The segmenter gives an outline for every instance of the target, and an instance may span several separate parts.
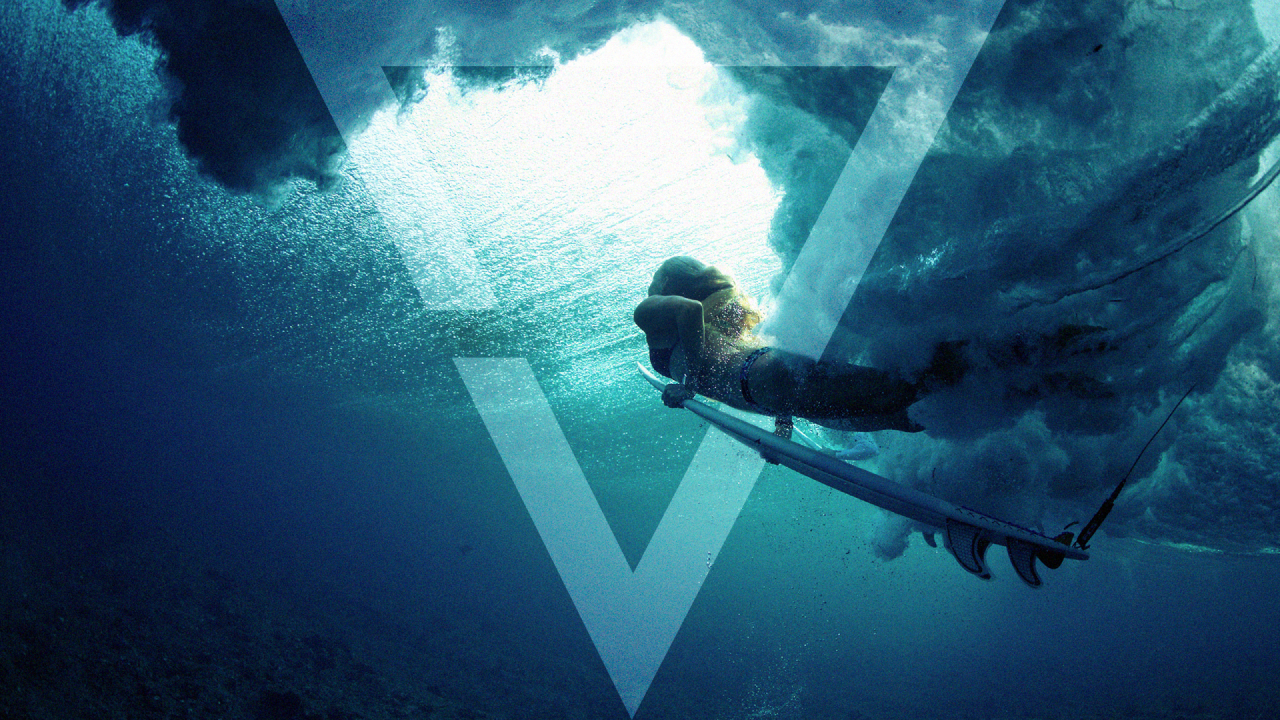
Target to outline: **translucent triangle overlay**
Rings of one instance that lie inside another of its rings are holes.
[[[458,359],[454,360],[611,677],[629,714],[634,716],[760,472],[764,462],[719,432],[707,434],[635,571],[632,572],[529,367],[524,359]],[[946,38],[947,61],[928,74],[895,72],[870,117],[785,283],[769,331],[780,347],[815,358],[820,357],[857,285],[875,253],[1004,1],[985,0],[957,16]]]
[[[612,679],[629,714],[635,714],[762,469],[763,460],[721,433],[710,433],[699,448],[634,572],[630,567],[527,362],[524,358],[457,358],[455,364]]]
[[[897,65],[786,279],[772,314],[759,330],[773,337],[778,347],[816,359],[822,355],[862,277],[868,267],[998,15],[1006,0],[980,0],[935,8],[932,51],[912,61],[902,48],[914,44],[890,37],[867,43],[862,58],[845,59],[847,64]]]
[[[721,433],[707,434],[635,571],[631,570],[525,359],[478,358],[454,361],[630,715],[636,712],[758,476],[763,463]],[[871,32],[856,56],[845,54],[844,64],[895,68],[788,276],[764,332],[776,337],[779,348],[819,358],[877,249],[1005,0],[964,0],[935,7],[930,42],[921,45],[918,38]],[[305,0],[276,0],[338,127],[350,144],[361,126],[361,108],[394,101],[393,79],[360,48],[395,44],[351,41],[348,30],[326,24],[326,15]],[[460,282],[471,307],[491,307],[493,290],[462,237],[430,237],[428,257],[406,256],[406,263],[427,305],[453,302]],[[378,15],[395,21],[363,28],[389,35],[430,25],[431,5],[421,0],[389,0]],[[388,212],[391,229],[411,233],[413,223]],[[455,263],[439,270],[437,251]],[[394,177],[394,168],[383,168],[385,177]]]

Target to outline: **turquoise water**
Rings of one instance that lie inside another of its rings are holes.
[[[322,190],[306,180],[247,195],[202,172],[168,115],[174,92],[156,76],[157,50],[115,33],[103,10],[24,0],[0,10],[7,161],[3,177],[4,289],[3,597],[0,710],[15,717],[625,717],[626,710],[453,363],[456,357],[526,357],[630,564],[637,564],[707,429],[692,416],[667,410],[633,372],[645,349],[629,318],[654,264],[679,251],[727,264],[762,298],[774,291],[857,132],[823,122],[822,88],[883,87],[883,73],[821,78],[810,105],[768,94],[766,81],[703,64],[746,65],[673,5],[668,25],[633,32],[625,51],[687,53],[656,77],[570,62],[542,84],[461,92],[439,68],[423,103],[375,118]],[[1254,106],[1193,122],[1268,42],[1243,3],[1184,12],[1103,4],[1062,22],[1080,29],[1036,46],[1033,3],[1008,7],[827,352],[911,368],[939,337],[969,338],[976,370],[966,386],[919,409],[931,432],[911,437],[881,432],[870,469],[1048,532],[1092,513],[1190,380],[1202,384],[1145,458],[1087,562],[1068,562],[1034,592],[993,551],[994,582],[972,579],[914,528],[777,466],[763,470],[635,717],[907,718],[1271,717],[1280,705],[1277,539],[1276,197],[1272,189],[1222,231],[1095,294],[1070,294],[1079,283],[1141,263],[1158,243],[1214,213],[1252,181],[1271,136],[1240,121]],[[1090,88],[1077,49],[1103,60],[1110,95],[1055,96],[1041,66],[1073,68],[1063,86]],[[1054,335],[1062,325],[1102,325],[1109,349],[1083,348]],[[596,126],[637,116],[579,146],[565,127],[586,111]],[[424,291],[421,267],[456,278],[465,303]],[[417,197],[401,204],[387,172],[403,160]],[[1111,384],[1108,398],[1070,391],[1082,377]],[[398,146],[406,126],[431,135],[422,152]],[[1012,310],[1027,297],[1068,296],[1048,309]],[[436,244],[449,252],[416,266],[412,254]],[[1154,104],[1143,82],[1174,94]],[[95,671],[103,647],[119,666]],[[643,129],[661,119],[663,146]]]

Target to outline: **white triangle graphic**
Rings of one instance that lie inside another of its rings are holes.
[[[525,358],[456,358],[456,366],[611,677],[629,714],[634,716],[763,467],[763,460],[721,433],[711,433],[704,439],[635,570],[631,569]]]
[[[635,714],[764,463],[719,432],[707,434],[634,573],[630,568],[529,367],[524,359],[455,359],[457,367],[629,713]],[[937,10],[931,29],[937,35],[926,53],[911,35],[896,37],[890,28],[878,27],[855,55],[843,56],[843,64],[897,67],[790,273],[766,330],[781,348],[816,358],[821,355],[1005,0],[973,0]],[[357,109],[369,105],[374,95],[391,97],[380,67],[364,49],[380,43],[355,42],[307,2],[276,1],[324,99],[348,143],[360,125]],[[425,299],[456,297],[456,273],[430,273],[431,257],[405,259]],[[384,34],[426,26],[430,8],[423,0],[392,0],[383,15],[401,20],[383,27]],[[480,306],[493,303],[474,256],[461,253],[464,275],[477,292]]]
[[[457,367],[630,715],[634,716],[762,468],[763,460],[721,433],[707,434],[634,573],[630,568],[526,360],[522,358],[456,358]],[[880,243],[1005,0],[982,0],[956,14],[940,39],[946,59],[925,72],[894,73],[788,277],[767,329],[781,348],[816,358],[820,357],[859,281]]]

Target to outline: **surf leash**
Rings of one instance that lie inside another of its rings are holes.
[[[1196,387],[1194,382],[1175,405],[1164,420],[1138,454],[1133,463],[1109,497],[1080,532],[1075,542],[1076,546],[1082,550],[1087,550],[1089,541],[1112,510],[1115,502],[1125,486],[1127,481],[1143,455],[1183,402]],[[1069,532],[1063,534],[1069,536]]]

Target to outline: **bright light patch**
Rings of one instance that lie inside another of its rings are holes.
[[[692,254],[732,271],[753,292],[760,294],[781,265],[767,245],[768,231],[779,197],[754,156],[737,150],[736,133],[745,119],[745,95],[706,59],[698,47],[669,24],[660,21],[621,32],[598,51],[561,65],[543,83],[511,84],[500,90],[460,91],[447,71],[430,77],[425,100],[401,113],[392,108],[380,112],[350,150],[359,174],[372,191],[428,306],[454,309],[533,302],[536,310],[563,314],[565,305],[587,297],[599,311],[622,319],[610,334],[633,334],[629,311],[642,296],[657,263],[673,254]],[[596,332],[591,344],[609,341]]]

